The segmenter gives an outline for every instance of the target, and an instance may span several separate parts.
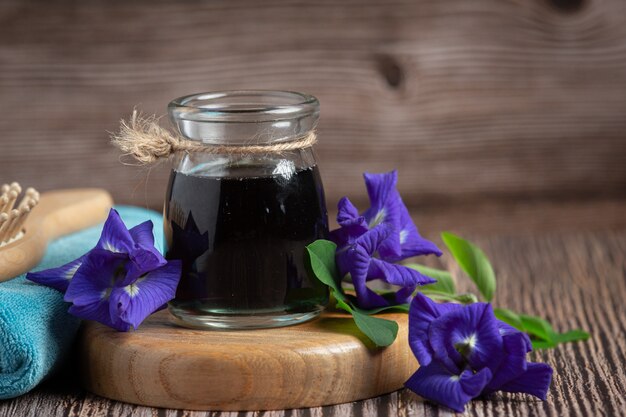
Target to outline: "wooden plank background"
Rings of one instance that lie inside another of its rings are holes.
[[[400,189],[410,206],[480,200],[624,198],[626,194],[626,5],[623,0],[337,0],[130,1],[1,1],[0,10],[0,181],[17,180],[44,190],[72,186],[95,186],[110,189],[118,202],[160,207],[168,173],[166,165],[149,170],[121,166],[106,136],[134,106],[162,115],[169,100],[185,94],[210,90],[256,88],[307,91],[319,97],[323,106],[318,153],[330,205],[346,193],[361,201],[365,197],[360,172],[400,168]]]

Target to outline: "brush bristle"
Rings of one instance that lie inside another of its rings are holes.
[[[14,182],[10,184],[5,184],[0,187],[0,246],[10,243],[22,237],[24,232],[23,227],[25,221],[29,214],[39,201],[39,194],[34,188],[27,188],[20,200],[19,196],[23,192],[21,187],[18,183]]]

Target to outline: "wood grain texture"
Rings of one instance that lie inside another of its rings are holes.
[[[373,397],[400,389],[418,364],[408,348],[408,321],[406,313],[384,314],[385,318],[396,321],[401,326],[395,343],[385,349],[376,349],[360,332],[349,315],[325,312],[317,319],[300,325],[281,328],[243,331],[208,331],[184,329],[175,325],[172,316],[165,310],[150,317],[136,332],[120,333],[97,323],[85,323],[79,335],[78,346],[82,370],[81,379],[88,390],[104,397],[135,404],[196,410],[270,410],[308,407],[342,403]]]
[[[102,223],[106,219],[113,202],[108,192],[100,189],[74,189],[72,190],[60,190],[43,193],[39,204],[33,209],[23,226],[24,234],[22,238],[0,247],[0,282],[17,276],[30,270],[39,263],[45,252],[48,242],[62,236]]]
[[[541,315],[550,320],[560,332],[580,326],[591,333],[591,339],[583,343],[563,345],[554,350],[534,352],[532,360],[548,362],[556,371],[547,402],[516,394],[497,394],[490,399],[473,401],[466,408],[467,416],[617,416],[626,414],[626,306],[626,227],[610,220],[607,227],[603,227],[599,219],[610,219],[615,206],[604,203],[566,211],[545,210],[543,205],[518,206],[517,212],[530,219],[543,217],[543,223],[553,224],[549,232],[541,232],[545,225],[536,220],[530,220],[527,227],[521,227],[521,218],[514,216],[516,228],[500,229],[503,223],[497,220],[489,230],[489,216],[472,224],[463,224],[464,208],[456,213],[443,211],[436,214],[461,227],[450,227],[479,244],[493,261],[498,280],[498,286],[495,304],[530,314]],[[92,417],[101,416],[200,417],[264,417],[407,416],[444,416],[454,414],[433,405],[405,390],[368,400],[326,407],[257,413],[203,412],[148,408],[102,399],[80,390],[75,384],[76,357],[72,354],[64,373],[27,395],[0,403],[0,417],[71,416]],[[460,287],[467,289],[467,281],[454,269]],[[578,219],[588,217],[587,212],[595,212],[597,218],[591,223]],[[441,265],[453,266],[446,255],[440,259]],[[430,216],[422,212],[421,223],[429,224]],[[508,210],[491,208],[496,214]],[[575,230],[578,223],[583,224],[582,231]]]
[[[193,92],[224,89],[260,88],[308,91],[320,98],[322,105],[318,154],[330,202],[363,187],[360,172],[400,168],[400,191],[410,205],[462,199],[538,197],[623,197],[626,187],[626,3],[621,0],[449,0],[251,1],[85,1],[81,2],[5,0],[0,5],[0,142],[0,178],[15,179],[43,190],[65,186],[92,186],[108,188],[118,202],[161,207],[168,171],[163,167],[146,170],[119,165],[116,151],[109,146],[107,133],[135,107],[162,115],[169,100]]]
[[[539,235],[566,231],[579,232],[622,230],[626,229],[626,199],[598,199],[582,201],[554,200],[531,200],[510,201],[505,203],[492,201],[476,202],[461,202],[450,206],[446,205],[425,206],[411,210],[412,217],[421,234],[436,240],[441,231],[453,230],[463,233],[483,235]],[[338,227],[336,220],[336,210],[329,211],[331,230]],[[367,206],[363,205],[359,207],[363,210]]]

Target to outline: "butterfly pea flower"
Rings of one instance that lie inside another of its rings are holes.
[[[350,242],[370,229],[383,223],[390,230],[389,234],[378,249],[378,254],[381,259],[390,262],[396,262],[409,257],[433,254],[440,256],[443,252],[434,244],[421,236],[399,194],[396,188],[397,182],[397,170],[386,173],[378,174],[365,173],[364,178],[370,201],[370,207],[360,215],[357,210],[347,197],[343,197],[339,202],[337,220],[340,228],[331,232],[331,239],[340,246]]]
[[[69,284],[87,256],[87,254],[59,267],[48,269],[36,272],[31,272],[27,273],[26,278],[32,281],[55,289],[63,293],[67,290]]]
[[[383,223],[390,225],[393,231],[381,246],[380,251],[381,258],[392,263],[413,256],[433,254],[440,256],[442,253],[435,244],[421,237],[396,187],[398,178],[397,169],[387,173],[378,174],[364,173],[365,182],[371,205],[369,209],[362,214],[370,228]]]
[[[434,284],[435,280],[424,275],[413,269],[397,264],[387,262],[374,256],[382,244],[389,236],[392,231],[387,224],[380,224],[353,239],[337,250],[336,255],[337,264],[342,277],[349,273],[355,289],[359,306],[367,309],[391,305],[389,301],[366,286],[367,282],[378,279],[393,285],[401,287],[395,294],[395,303],[400,304],[405,303],[415,290],[418,285]]]
[[[69,309],[69,313],[84,319],[94,320],[121,331],[127,331],[132,327],[136,328],[148,315],[161,308],[174,297],[180,276],[181,265],[179,260],[167,261],[154,246],[153,225],[150,220],[128,230],[116,210],[112,209],[105,223],[100,239],[93,249],[78,259],[60,267],[27,274],[27,279],[56,289],[65,293],[64,300],[72,303]]]
[[[476,303],[466,306],[450,303],[438,304],[418,292],[411,303],[409,315],[409,344],[421,367],[404,385],[422,397],[446,406],[461,413],[466,403],[474,398],[498,391],[528,393],[545,401],[553,370],[548,364],[527,362],[526,356],[532,349],[528,336],[496,318],[489,303]]]
[[[347,197],[342,197],[338,203],[338,208],[337,221],[340,226],[341,227],[330,232],[330,239],[340,248],[353,243],[357,238],[366,233],[369,229],[364,216],[359,215],[357,208],[355,207]]]
[[[433,254],[440,256],[441,252],[435,244],[421,237],[396,189],[397,179],[397,170],[379,174],[364,173],[364,177],[371,205],[365,212],[359,214],[358,210],[346,196],[339,201],[337,220],[340,228],[331,232],[330,237],[338,246],[336,259],[342,276],[349,274],[355,287],[358,304],[364,308],[373,308],[408,302],[418,285],[424,285],[435,281],[411,269],[394,263],[408,257]],[[366,282],[378,279],[399,287],[392,302],[368,288]]]

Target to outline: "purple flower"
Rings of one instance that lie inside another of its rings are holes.
[[[438,256],[442,253],[434,244],[420,236],[396,188],[397,180],[397,170],[388,173],[378,174],[365,173],[364,177],[371,205],[362,215],[346,196],[339,201],[337,218],[340,228],[331,232],[330,237],[337,245],[337,261],[342,277],[349,273],[355,287],[358,303],[362,308],[373,308],[391,305],[389,301],[368,288],[366,282],[377,279],[402,287],[395,294],[395,304],[407,303],[417,286],[435,282],[431,279],[413,270],[393,263],[411,256],[434,254]]]
[[[127,271],[128,275],[135,277],[140,276],[147,272],[152,271],[165,265],[167,261],[154,246],[154,239],[152,231],[153,225],[151,221],[147,221],[136,226],[128,230],[116,210],[112,209],[104,225],[102,233],[100,238],[94,249],[101,249],[112,253],[125,255],[128,261],[124,264]]]
[[[128,230],[116,211],[112,209],[104,226],[101,237],[95,248],[80,258],[61,267],[27,274],[27,278],[35,282],[53,287],[65,293],[64,300],[72,303],[69,312],[84,319],[94,320],[121,331],[128,331],[132,325],[135,329],[149,315],[160,308],[174,297],[177,285],[180,278],[181,265],[180,261],[167,262],[154,246],[153,227],[152,222],[148,221]]]
[[[87,255],[87,254],[77,259],[59,267],[35,272],[29,272],[26,276],[26,278],[32,281],[55,289],[64,293],[67,289],[69,284],[84,261]]]
[[[406,208],[396,188],[397,180],[397,171],[395,170],[387,173],[377,174],[364,173],[364,177],[371,205],[361,216],[347,197],[343,197],[339,202],[337,220],[341,228],[331,232],[331,238],[338,246],[342,246],[350,242],[370,229],[382,224],[386,225],[390,231],[388,236],[380,245],[378,253],[381,259],[392,262],[415,256],[433,254],[440,256],[442,253],[435,244],[421,237]]]
[[[409,344],[421,366],[405,385],[411,390],[425,398],[447,406],[462,413],[465,403],[476,397],[498,391],[527,393],[545,400],[553,371],[547,364],[526,362],[526,354],[532,350],[530,341],[527,335],[496,319],[489,303],[477,303],[466,306],[451,303],[437,304],[418,292],[411,305],[409,316]]]
[[[392,262],[414,256],[433,254],[439,256],[443,253],[431,242],[421,237],[409,214],[408,210],[401,198],[396,188],[397,182],[397,169],[387,173],[377,174],[364,173],[364,177],[371,205],[362,215],[370,228],[382,223],[390,225],[393,231],[382,245],[380,255],[382,259]]]
[[[387,262],[372,256],[379,250],[382,243],[387,239],[392,231],[388,225],[381,224],[352,239],[343,246],[337,250],[336,256],[337,264],[342,277],[349,273],[356,292],[358,304],[363,308],[373,308],[391,305],[389,301],[367,287],[366,282],[376,279],[380,279],[390,284],[401,287],[395,294],[395,302],[399,304],[406,303],[418,285],[425,285],[436,281],[426,276],[413,269],[397,264]]]

